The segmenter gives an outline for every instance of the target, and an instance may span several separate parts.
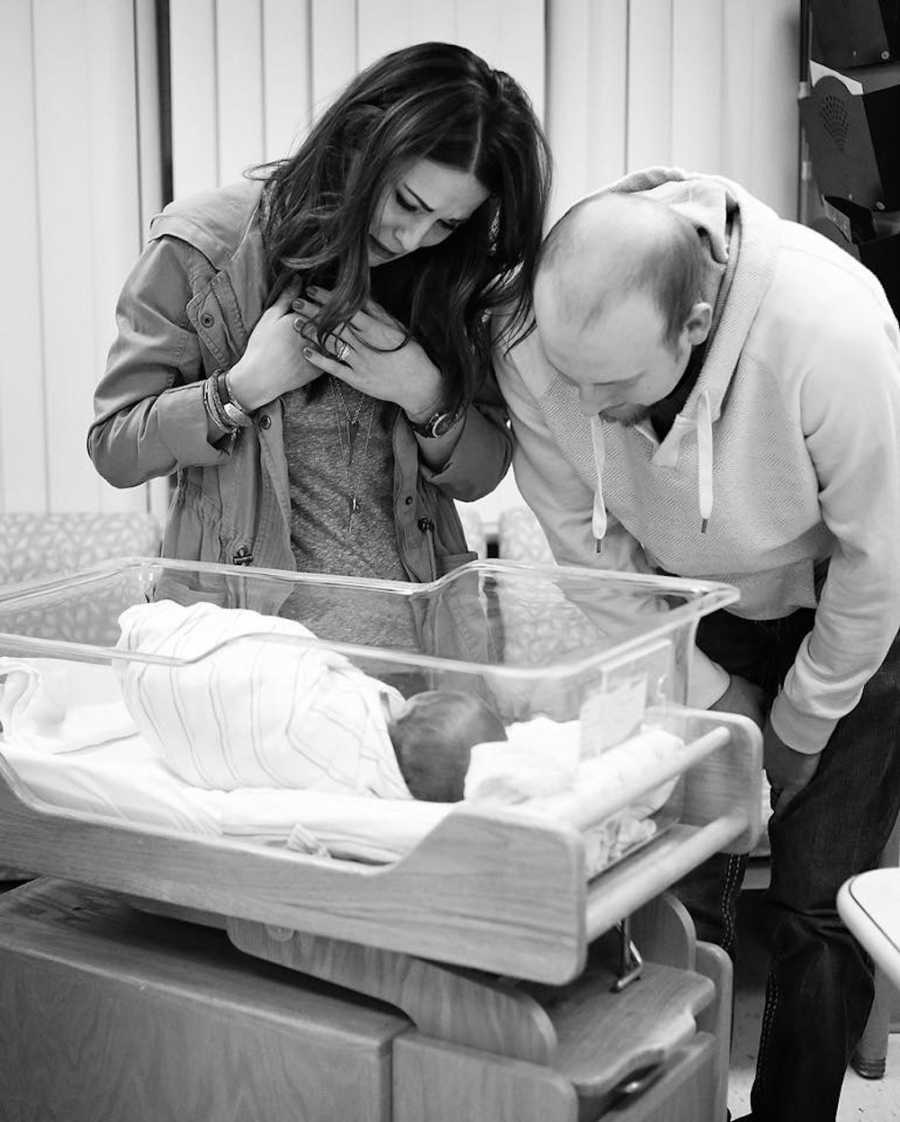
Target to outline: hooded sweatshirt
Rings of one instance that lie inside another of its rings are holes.
[[[603,190],[643,193],[689,216],[709,249],[707,282],[715,309],[697,381],[661,442],[648,420],[631,427],[582,415],[577,393],[546,360],[537,331],[497,361],[498,379],[510,412],[516,440],[514,468],[520,492],[539,518],[558,562],[726,581],[737,587],[741,600],[727,610],[752,619],[775,619],[804,607],[815,608],[815,621],[770,711],[774,730],[789,747],[809,753],[823,749],[837,721],[854,707],[900,627],[900,344],[897,321],[875,276],[822,235],[780,217],[745,190],[724,178],[655,167],[629,176]],[[691,703],[711,705],[728,685],[725,673],[700,655],[696,660]]]

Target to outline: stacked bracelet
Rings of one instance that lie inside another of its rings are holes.
[[[208,416],[216,426],[226,433],[233,433],[252,424],[252,418],[235,400],[230,393],[227,381],[227,372],[217,371],[206,379],[203,386],[203,403]]]
[[[215,375],[216,389],[224,414],[235,428],[249,427],[253,422],[252,418],[245,408],[236,400],[231,392],[228,380],[228,372],[221,372]]]

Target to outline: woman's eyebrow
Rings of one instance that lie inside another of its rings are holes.
[[[406,192],[413,197],[422,209],[429,214],[434,213],[434,208],[430,207],[423,199],[404,182],[401,185]],[[442,220],[448,225],[456,226],[462,224],[465,219],[449,217]]]
[[[430,207],[422,198],[405,183],[401,184],[405,190],[415,199],[422,209],[429,213],[433,213],[434,208]]]

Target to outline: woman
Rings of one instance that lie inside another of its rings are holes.
[[[260,169],[250,181],[171,205],[152,223],[150,244],[127,281],[117,309],[119,333],[95,396],[96,417],[88,436],[89,453],[101,474],[115,486],[129,487],[156,476],[178,473],[162,553],[179,558],[425,582],[470,558],[453,500],[474,500],[493,489],[509,467],[510,436],[490,365],[490,314],[503,309],[507,343],[525,327],[534,259],[540,241],[550,178],[548,149],[527,97],[512,79],[460,46],[428,42],[389,54],[358,75],[315,125],[295,156]]]

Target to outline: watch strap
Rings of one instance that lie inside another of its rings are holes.
[[[465,407],[461,401],[455,408],[448,410],[437,410],[422,422],[409,421],[410,425],[414,433],[425,438],[434,439],[444,435],[459,419],[463,412]]]

